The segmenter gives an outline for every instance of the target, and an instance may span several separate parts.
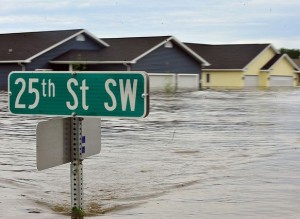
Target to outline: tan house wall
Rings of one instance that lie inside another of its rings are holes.
[[[259,87],[265,87],[269,86],[269,80],[268,82],[269,74],[268,72],[260,72],[259,77]]]
[[[258,76],[258,86],[263,88],[266,87],[270,87],[270,76],[292,76],[294,81],[293,82],[293,86],[300,86],[300,74],[295,72],[294,66],[290,63],[286,57],[282,58],[274,65],[270,71],[261,71],[261,68],[267,63],[277,54],[274,48],[270,46],[266,49],[249,63],[244,69],[238,70],[228,70],[224,71],[220,70],[203,70],[202,75],[201,83],[203,89],[212,88],[220,88],[237,89],[241,89],[245,87],[245,76],[250,75]],[[207,75],[210,74],[209,78],[209,82],[207,82]]]
[[[297,86],[298,82],[298,74],[296,73],[294,68],[286,58],[282,58],[276,63],[275,64],[275,65],[271,67],[269,74],[269,76],[288,76],[293,77],[293,85],[294,87]],[[271,86],[269,84],[269,79],[268,82],[266,85],[267,87]]]
[[[239,89],[243,87],[243,72],[241,71],[206,71],[204,70],[202,74],[202,87],[203,89],[212,88],[226,88]],[[207,82],[207,77],[208,73],[210,75],[209,78],[209,82]]]
[[[271,47],[268,47],[267,49],[260,54],[254,59],[250,62],[250,63],[246,68],[244,74],[245,75],[259,75],[260,73],[260,69],[267,63],[276,55],[276,51]]]

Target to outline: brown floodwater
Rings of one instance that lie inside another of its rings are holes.
[[[84,160],[84,200],[85,212],[92,218],[159,218],[178,218],[300,218],[300,89],[287,89],[283,90],[204,91],[169,94],[156,93],[151,95],[151,104],[149,117],[141,119],[102,118],[101,127],[101,153]],[[7,93],[0,90],[0,218],[69,218],[70,202],[70,166],[67,164],[42,171],[36,170],[36,124],[50,118],[39,116],[31,116],[13,115],[8,112]]]

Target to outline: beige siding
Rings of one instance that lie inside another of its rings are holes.
[[[244,74],[247,75],[259,75],[261,68],[273,58],[276,53],[273,48],[270,47],[264,51],[263,52],[263,53],[259,55],[254,59],[250,62],[250,63],[246,68]]]
[[[268,81],[269,73],[267,72],[260,72],[259,77],[259,87],[267,87],[269,82]]]
[[[293,86],[297,86],[298,76],[295,72],[294,68],[291,64],[286,58],[282,58],[270,69],[269,76],[288,76],[293,77]],[[269,85],[270,84],[266,85],[269,86]]]
[[[284,59],[280,59],[278,63],[277,63],[273,66],[273,70],[270,73],[270,75],[287,76],[295,76],[295,72],[294,67],[290,64],[286,58],[282,58]]]
[[[204,89],[209,88],[228,88],[239,89],[243,87],[243,72],[241,71],[234,71],[232,72],[228,71],[224,71],[214,72],[216,71],[210,72],[206,72],[204,71],[202,75],[202,86]],[[207,76],[209,73],[209,82],[207,82]]]

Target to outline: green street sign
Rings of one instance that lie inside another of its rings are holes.
[[[8,86],[9,94],[9,108],[12,113],[17,114],[38,114],[47,115],[68,116],[72,115],[81,116],[138,117],[146,117],[149,112],[149,82],[148,75],[144,72],[68,72],[60,71],[38,72],[26,72],[11,72],[9,76]]]

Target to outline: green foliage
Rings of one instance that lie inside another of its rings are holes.
[[[76,207],[73,207],[72,210],[72,218],[80,219],[84,219],[83,218],[85,214],[84,210],[80,208]]]
[[[285,53],[289,55],[289,57],[293,58],[294,59],[298,59],[300,56],[300,50],[298,49],[293,49],[281,48],[280,51],[281,54],[284,54]]]
[[[73,64],[73,70],[76,71],[83,71],[87,68],[85,64]]]
[[[165,87],[164,88],[164,89],[167,94],[171,94],[175,92],[175,87],[171,84],[173,83],[170,82],[166,83]]]
[[[75,63],[71,65],[73,65],[73,70],[76,71],[83,71],[87,69],[87,68],[86,64]],[[83,59],[82,58],[81,54],[78,54],[76,60],[77,61],[82,62]]]

